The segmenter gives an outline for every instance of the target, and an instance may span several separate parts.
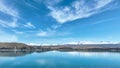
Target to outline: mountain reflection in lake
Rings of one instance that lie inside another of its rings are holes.
[[[53,51],[49,51],[47,52],[38,52],[40,53],[34,52],[35,53],[31,52],[0,52],[0,68],[120,68],[120,53],[106,52],[81,52],[73,51],[67,52]]]

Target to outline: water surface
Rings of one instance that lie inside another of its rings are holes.
[[[118,52],[82,52],[72,51],[68,52],[52,51],[48,51],[46,52],[39,52],[41,53],[33,52],[35,53],[29,52],[0,52],[0,68],[120,68],[120,53]]]

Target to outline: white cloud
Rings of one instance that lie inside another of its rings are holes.
[[[31,8],[38,9],[40,8],[38,8],[34,5],[31,4],[31,3],[24,0],[25,4],[26,5]]]
[[[64,6],[58,7],[51,5],[46,6],[51,10],[50,15],[60,23],[61,23],[61,24],[66,22],[71,21],[78,19],[85,18],[91,16],[95,14],[103,11],[108,10],[108,7],[110,10],[109,6],[110,8],[109,4],[113,2],[115,0],[95,0],[87,2],[85,1],[87,0],[77,0],[73,2],[73,4],[72,2],[70,6]],[[89,3],[94,2],[91,4]]]
[[[24,26],[28,28],[35,28],[35,26],[30,22],[29,22],[24,25]]]
[[[48,5],[54,6],[55,5],[63,1],[64,0],[45,0],[45,4]]]
[[[43,31],[41,31],[36,35],[39,36],[47,36],[47,32]]]
[[[103,7],[112,2],[114,0],[101,0],[96,3],[96,8],[94,9],[98,9]],[[97,1],[98,0],[96,0],[96,1]]]
[[[17,34],[23,34],[25,32],[15,30],[11,30]]]
[[[36,35],[42,37],[48,37],[52,36],[50,37],[55,36],[53,37],[58,36],[63,36],[71,34],[67,32],[58,32],[55,30],[56,28],[51,29],[49,28],[45,30],[42,30],[38,31]]]
[[[19,14],[16,10],[16,9],[10,7],[4,3],[4,0],[0,0],[0,11],[11,16],[16,17],[18,18],[19,16]]]
[[[56,29],[62,26],[60,25],[52,25],[51,27],[54,29]]]
[[[118,44],[118,42],[105,41],[80,41],[78,42],[69,42],[65,44]]]
[[[17,19],[15,18],[12,19],[14,20],[10,22],[8,21],[0,20],[0,25],[3,27],[12,27],[13,28],[18,27]]]
[[[54,35],[56,31],[55,30],[47,29],[46,31],[40,30],[37,34],[37,36],[45,37],[49,36],[53,36]]]
[[[14,28],[18,26],[18,23],[17,22],[19,17],[20,19],[18,11],[14,8],[5,3],[5,1],[4,0],[0,0],[0,12],[1,12],[10,16],[11,16],[12,21],[8,21],[0,19],[0,25],[4,27],[13,27]]]
[[[34,43],[27,43],[27,45],[34,46],[40,46],[40,44]]]

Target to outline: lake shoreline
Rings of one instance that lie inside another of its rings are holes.
[[[77,44],[72,44],[58,45],[50,46],[52,45],[46,46],[38,46],[34,45],[34,46],[21,43],[0,43],[0,51],[27,51],[30,52],[28,51],[33,52],[50,51],[54,50],[61,51],[83,51],[94,52],[92,51],[101,52],[107,52],[105,51],[110,52],[120,52],[120,44],[81,44],[75,45]]]

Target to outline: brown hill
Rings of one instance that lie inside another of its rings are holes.
[[[15,48],[18,52],[18,50],[20,51],[24,51],[28,50],[26,51],[33,50],[33,47],[27,45],[22,43],[0,43],[0,50],[3,51],[5,50],[5,52],[8,48],[8,52],[10,50],[15,50]]]

